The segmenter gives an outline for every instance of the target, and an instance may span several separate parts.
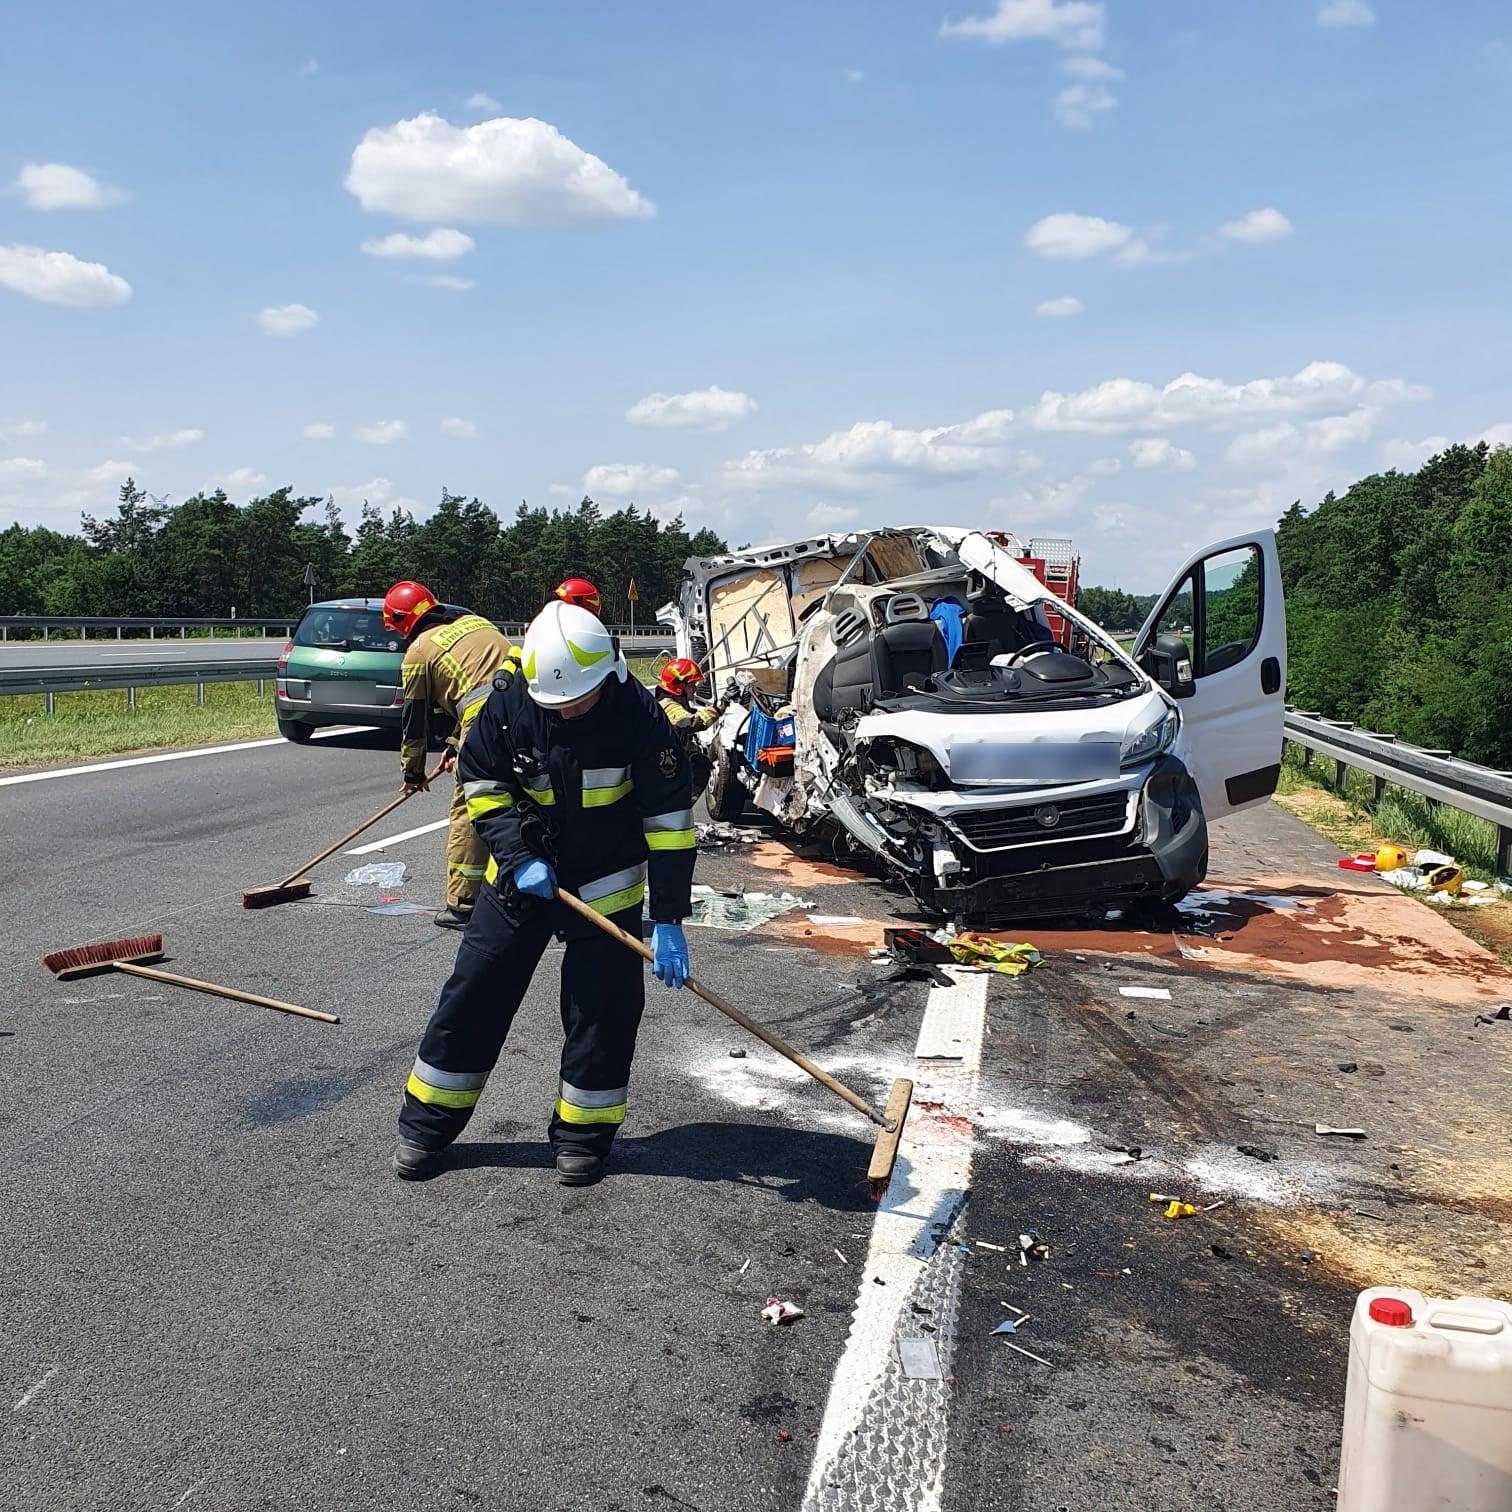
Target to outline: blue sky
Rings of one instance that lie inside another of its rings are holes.
[[[429,511],[444,485],[495,505],[638,502],[753,542],[852,524],[948,522],[1074,537],[1091,580],[1153,591],[1183,552],[1385,465],[1413,466],[1444,439],[1511,439],[1512,15],[1494,0],[1276,0],[1263,6],[1168,0],[601,4],[301,5],[62,4],[13,10],[0,57],[0,520],[76,529],[80,510],[107,511],[125,471],[174,500],[219,483],[237,500],[274,486]]]

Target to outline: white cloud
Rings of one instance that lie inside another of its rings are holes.
[[[1431,457],[1440,453],[1452,444],[1449,438],[1441,435],[1433,435],[1418,441],[1395,439],[1385,442],[1382,447],[1382,462],[1384,466],[1404,472],[1416,471]]]
[[[427,285],[452,291],[466,291],[475,287],[475,280],[451,275],[432,275],[421,280]]]
[[[9,419],[0,422],[0,437],[11,438],[22,438],[38,436],[47,433],[49,423],[44,419]]]
[[[1177,446],[1166,438],[1139,438],[1130,443],[1128,450],[1136,469],[1164,469],[1188,472],[1196,467],[1196,459],[1193,453]]]
[[[412,236],[402,233],[394,233],[378,239],[366,241],[361,244],[361,250],[371,256],[388,259],[420,259],[432,261],[452,261],[473,251],[476,245],[474,238],[454,228],[439,227],[422,236]]]
[[[1066,86],[1053,97],[1052,108],[1058,121],[1069,129],[1090,130],[1097,116],[1112,110],[1117,104],[1117,96],[1103,84],[1078,82]]]
[[[0,458],[0,481],[17,482],[39,480],[47,476],[48,468],[45,460],[23,457]]]
[[[299,66],[297,73],[299,77],[312,77],[318,73],[320,66],[318,60],[313,57],[307,57]]]
[[[1282,239],[1292,234],[1295,228],[1288,217],[1272,206],[1251,211],[1235,220],[1224,223],[1220,228],[1220,234],[1229,239],[1249,243],[1261,243]]]
[[[14,185],[30,209],[46,211],[65,209],[99,209],[124,202],[128,197],[122,190],[99,180],[81,169],[63,163],[27,163],[22,168]]]
[[[659,467],[647,464],[601,464],[589,468],[582,478],[582,492],[592,497],[626,498],[642,494],[662,493],[680,480],[679,470],[669,467]]]
[[[357,428],[354,432],[354,438],[364,444],[388,446],[408,438],[409,430],[408,423],[401,419],[384,419]]]
[[[102,264],[81,261],[68,253],[48,251],[28,244],[0,245],[0,285],[42,302],[74,308],[102,308],[121,304],[131,297],[131,287],[125,279],[112,273]]]
[[[1084,312],[1084,306],[1081,300],[1074,296],[1066,295],[1042,302],[1035,307],[1035,315],[1047,318],[1066,318],[1078,316]]]
[[[807,524],[815,530],[826,532],[840,530],[850,525],[859,518],[860,510],[854,507],[819,504],[811,509],[807,516]]]
[[[1367,27],[1374,24],[1376,16],[1365,0],[1328,0],[1318,10],[1316,18],[1318,26],[1327,28],[1350,27]]]
[[[86,470],[83,476],[87,482],[93,484],[118,486],[134,475],[135,465],[128,463],[110,460]]]
[[[142,440],[127,439],[125,443],[130,449],[141,452],[182,449],[199,441],[205,436],[203,430],[196,428],[189,428],[150,436]]]
[[[902,428],[884,420],[860,422],[819,442],[794,447],[751,451],[725,465],[722,476],[728,487],[754,489],[800,482],[833,487],[854,486],[872,476],[891,473],[962,475],[979,471],[1000,460],[998,449],[1007,441],[1014,417],[1011,409],[985,412],[965,424],[927,429]]]
[[[1028,40],[1046,40],[1068,49],[1097,50],[1103,43],[1103,5],[1092,0],[997,0],[996,10],[989,15],[942,23],[939,34],[943,37],[976,40],[996,45]]]
[[[369,503],[384,510],[400,509],[413,514],[421,508],[417,500],[395,493],[393,483],[386,477],[375,477],[356,485],[339,485],[328,487],[327,492],[346,513],[355,514],[363,503]]]
[[[1108,457],[1095,460],[1088,465],[1088,472],[1097,476],[1108,476],[1118,473],[1122,467],[1122,461],[1116,457]]]
[[[1380,411],[1370,406],[1362,406],[1347,414],[1334,415],[1307,422],[1303,427],[1304,444],[1307,451],[1314,454],[1329,455],[1368,441],[1380,417]]]
[[[853,85],[857,85],[863,81],[864,75],[861,70],[853,68],[849,68],[844,71],[843,76],[846,82]]]
[[[730,423],[746,418],[757,410],[757,404],[751,396],[742,392],[725,390],[716,385],[704,389],[676,394],[654,393],[641,398],[626,412],[625,419],[633,424],[662,428],[695,427],[714,431],[724,430]]]
[[[451,437],[462,439],[471,439],[476,437],[478,433],[478,428],[474,422],[458,417],[445,417],[440,422],[440,428],[443,433]]]
[[[413,220],[449,219],[494,222],[520,226],[571,226],[654,216],[655,207],[599,158],[583,150],[548,123],[531,118],[500,117],[460,129],[435,114],[426,113],[390,126],[371,128],[354,150],[345,185],[367,210],[388,212]]]
[[[1432,397],[1432,388],[1400,379],[1393,378],[1372,382],[1366,390],[1367,396],[1374,403],[1389,404],[1425,400]]]
[[[224,490],[228,493],[247,493],[266,484],[268,480],[266,475],[250,467],[242,466],[217,475],[209,481],[208,487]]]
[[[1124,71],[1099,58],[1084,54],[1075,54],[1062,58],[1060,68],[1067,76],[1085,81],[1110,83],[1122,80],[1126,77]]]
[[[1365,381],[1344,364],[1314,361],[1290,376],[1255,379],[1236,385],[1186,372],[1162,387],[1122,377],[1070,395],[1048,390],[1025,414],[1028,424],[1040,431],[1102,433],[1135,430],[1151,430],[1191,424],[1215,425],[1240,424],[1252,418],[1329,410],[1356,400],[1366,389]]]
[[[493,115],[502,112],[503,106],[500,102],[485,92],[480,91],[469,96],[465,103],[468,109],[484,114]]]
[[[1267,461],[1290,448],[1294,448],[1300,443],[1300,433],[1292,423],[1284,421],[1274,426],[1244,431],[1235,436],[1225,452],[1226,461],[1238,465],[1251,465]]]
[[[335,427],[332,423],[318,422],[305,425],[303,429],[303,437],[308,440],[325,441],[334,439],[336,431]]]
[[[295,303],[276,307],[266,307],[257,314],[257,320],[263,331],[270,336],[290,337],[314,328],[319,323],[319,316],[315,311],[302,304]]]
[[[1055,259],[1082,259],[1109,253],[1118,253],[1125,260],[1140,260],[1149,250],[1131,227],[1107,219],[1070,212],[1057,212],[1046,216],[1033,224],[1025,234],[1024,243],[1029,250],[1044,258]]]
[[[1490,427],[1475,438],[1475,442],[1484,442],[1493,449],[1504,446],[1512,447],[1512,423],[1501,423]]]

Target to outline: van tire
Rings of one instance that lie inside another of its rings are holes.
[[[300,721],[286,721],[279,717],[277,724],[279,735],[295,744],[307,744],[312,738],[315,727]]]
[[[710,752],[711,772],[705,795],[705,802],[711,820],[730,822],[740,818],[746,805],[747,794],[736,773],[736,758],[718,746]]]

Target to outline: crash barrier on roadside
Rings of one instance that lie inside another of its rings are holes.
[[[1435,804],[1442,804],[1474,815],[1497,826],[1497,874],[1512,874],[1512,774],[1458,759],[1448,751],[1417,747],[1390,735],[1364,730],[1351,722],[1327,719],[1318,713],[1287,708],[1283,735],[1303,751],[1303,768],[1309,767],[1314,752],[1335,762],[1334,788],[1343,789],[1346,770],[1353,767],[1374,776],[1376,802],[1390,784],[1415,793]]]
[[[227,618],[121,616],[0,616],[0,641],[10,641],[13,632],[40,631],[42,640],[50,640],[53,631],[78,633],[79,638],[126,638],[126,632],[146,632],[148,640],[175,634],[185,640],[192,633],[208,632],[212,637],[217,630],[260,630],[267,636],[280,635],[288,639],[300,615],[277,617]],[[620,636],[630,648],[650,650],[670,648],[674,638],[667,632],[612,624],[606,628]],[[497,621],[497,628],[514,638],[522,637],[527,623]]]
[[[204,685],[214,682],[256,682],[261,697],[265,680],[276,677],[277,658],[262,658],[225,658],[181,659],[170,662],[16,668],[0,667],[0,695],[43,695],[46,714],[54,713],[54,696],[59,692],[126,690],[128,709],[135,709],[137,688],[176,685],[196,685],[198,702],[204,703]]]

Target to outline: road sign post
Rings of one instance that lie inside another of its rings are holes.
[[[632,576],[627,592],[627,598],[629,605],[630,633],[633,638],[635,623],[635,608],[640,596],[636,579]]]

